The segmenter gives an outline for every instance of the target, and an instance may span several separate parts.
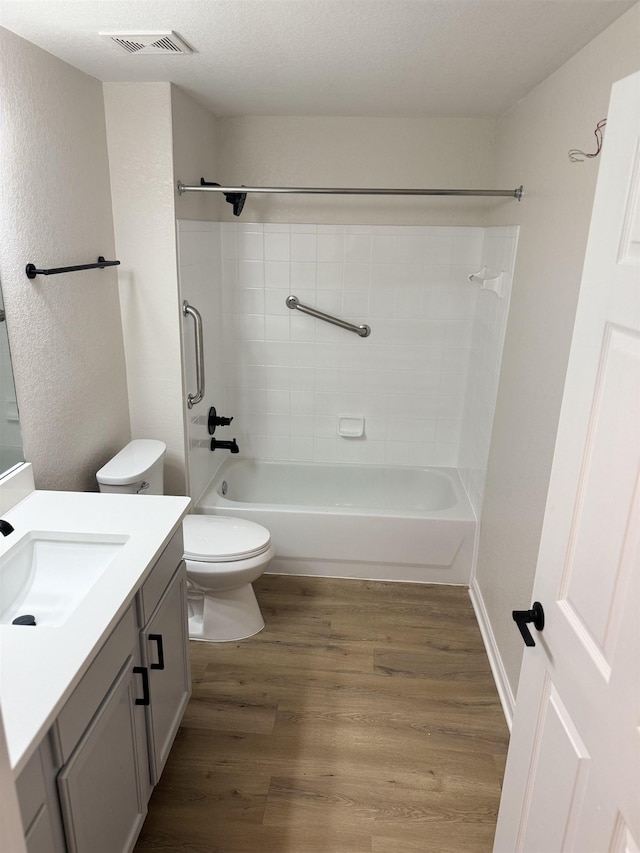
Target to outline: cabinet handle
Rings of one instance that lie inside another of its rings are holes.
[[[161,634],[149,634],[149,640],[157,642],[157,649],[158,663],[153,663],[150,665],[150,669],[155,670],[163,670],[165,665],[164,664],[163,639]]]
[[[133,674],[139,674],[142,676],[143,698],[135,698],[135,704],[148,706],[150,702],[148,672],[146,667],[137,666],[133,668]]]

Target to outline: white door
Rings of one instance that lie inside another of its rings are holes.
[[[640,850],[640,500],[640,73],[614,84],[610,106],[542,534],[533,597],[543,605],[547,624],[540,633],[530,625],[536,646],[525,651],[494,849],[495,853],[576,851],[588,853]],[[513,604],[528,610],[529,601]]]

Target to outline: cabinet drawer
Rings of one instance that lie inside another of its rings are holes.
[[[38,811],[46,800],[46,789],[40,751],[46,747],[44,742],[31,758],[20,774],[16,784],[17,791],[23,825],[25,829],[29,828]]]
[[[54,763],[50,739],[47,734],[19,776],[16,785],[22,821],[26,834],[26,845],[28,853],[62,853],[65,849],[61,819],[59,811],[56,778],[58,768]]]
[[[58,816],[53,814],[52,810],[46,803],[41,808],[36,818],[26,834],[25,841],[27,853],[63,853],[65,847],[56,825],[59,820]]]
[[[132,604],[107,640],[74,692],[60,713],[55,725],[61,762],[66,762],[122,667],[124,661],[138,642],[138,629],[135,605]]]
[[[140,624],[146,626],[183,557],[184,552],[182,526],[180,526],[164,550],[138,594],[138,599],[140,614]]]

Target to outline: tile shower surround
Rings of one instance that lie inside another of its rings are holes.
[[[495,322],[478,328],[477,305],[488,298],[507,305],[468,281],[468,275],[489,262],[484,255],[487,245],[514,247],[514,229],[408,226],[349,226],[182,222],[178,224],[182,297],[189,298],[184,283],[202,293],[202,277],[217,296],[222,291],[223,314],[204,306],[204,324],[222,337],[223,401],[207,392],[206,403],[235,416],[233,426],[219,437],[237,437],[243,455],[263,458],[403,465],[458,466],[463,432],[466,436],[467,482],[480,490],[484,462],[478,460],[487,441],[475,442],[464,422],[482,415],[484,437],[488,409],[493,417],[494,400],[468,387],[471,376],[476,377],[478,365],[470,365],[472,349],[494,353]],[[372,335],[365,339],[286,307],[285,298],[293,292],[301,302],[357,323],[369,323]],[[338,415],[365,415],[365,438],[341,438],[336,433]],[[191,456],[208,446],[201,413],[190,413]],[[221,233],[221,281],[216,283],[218,266],[211,253],[211,233]],[[221,377],[206,348],[207,376]],[[223,454],[209,454],[212,475]],[[491,391],[483,373],[483,390]]]

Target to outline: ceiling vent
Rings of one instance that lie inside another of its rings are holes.
[[[193,53],[193,49],[186,44],[173,30],[164,32],[130,33],[99,33],[100,36],[113,42],[126,52],[130,54],[161,54],[168,55],[189,54]]]

